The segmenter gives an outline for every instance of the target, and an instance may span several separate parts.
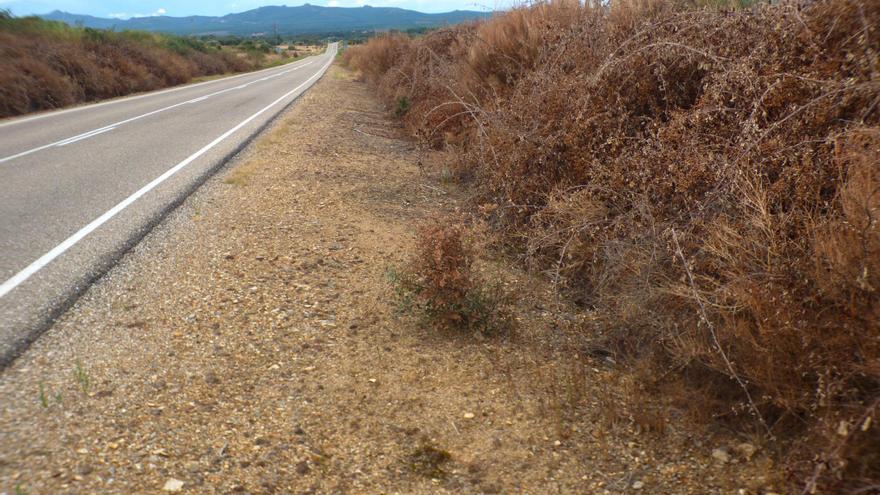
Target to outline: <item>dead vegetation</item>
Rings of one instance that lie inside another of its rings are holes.
[[[880,3],[856,0],[826,0],[729,10],[662,1],[622,1],[609,4],[559,1],[517,9],[486,22],[446,28],[414,40],[398,35],[381,36],[346,52],[344,61],[362,72],[392,109],[408,102],[401,119],[428,145],[453,151],[449,169],[473,190],[472,210],[496,229],[503,249],[520,254],[524,263],[556,281],[559,291],[596,316],[582,331],[586,344],[632,366],[647,388],[658,394],[678,390],[672,401],[749,434],[763,436],[784,457],[791,481],[805,492],[872,490],[880,483],[880,435],[876,426],[880,392],[880,116]]]
[[[475,256],[473,242],[467,238],[471,231],[458,221],[447,219],[434,219],[420,228],[416,250],[408,264],[401,271],[393,270],[388,274],[397,294],[399,312],[420,317],[424,323],[438,328],[480,333],[486,335],[509,331],[510,323],[505,307],[506,299],[500,286],[493,286],[484,281],[474,266]]]
[[[431,478],[441,478],[447,474],[443,468],[451,459],[451,455],[446,451],[438,448],[432,445],[426,444],[418,448],[408,456],[406,464],[409,470],[416,474]]]
[[[0,9],[0,118],[109,98],[181,84],[198,77],[248,71],[264,66],[268,60],[265,54],[255,51],[235,52],[194,39],[162,34],[131,31],[117,32],[75,27],[34,17],[15,18]]]

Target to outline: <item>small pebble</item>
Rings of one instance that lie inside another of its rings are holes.
[[[172,492],[178,492],[182,490],[184,483],[183,481],[171,478],[166,481],[163,487],[163,491]]]

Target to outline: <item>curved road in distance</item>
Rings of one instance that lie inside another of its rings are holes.
[[[331,43],[324,54],[270,69],[64,110],[0,121],[0,370],[20,353],[93,282],[148,231],[302,93],[322,76],[334,59],[338,47]]]

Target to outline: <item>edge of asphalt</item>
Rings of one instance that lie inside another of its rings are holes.
[[[256,129],[244,138],[239,145],[216,162],[180,191],[177,195],[123,241],[119,247],[100,257],[90,270],[50,302],[48,310],[36,317],[34,321],[22,328],[22,336],[0,351],[0,372],[4,371],[19,357],[69,309],[76,303],[83,294],[110,271],[122,258],[189,198],[196,191],[217,173],[244,158],[248,149],[286,114],[291,107],[315,85],[322,81],[326,75],[335,64],[335,59],[312,84],[286,104]]]

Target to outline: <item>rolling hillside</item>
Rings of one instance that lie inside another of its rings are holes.
[[[474,11],[455,11],[447,13],[429,14],[397,8],[379,7],[342,8],[305,5],[295,7],[279,6],[268,6],[220,17],[201,16],[173,17],[166,16],[133,18],[126,20],[109,19],[57,11],[41,16],[46,19],[60,21],[73,25],[103,29],[155,31],[186,35],[247,35],[277,32],[282,35],[367,30],[405,29],[440,26],[486,17],[491,14]]]

